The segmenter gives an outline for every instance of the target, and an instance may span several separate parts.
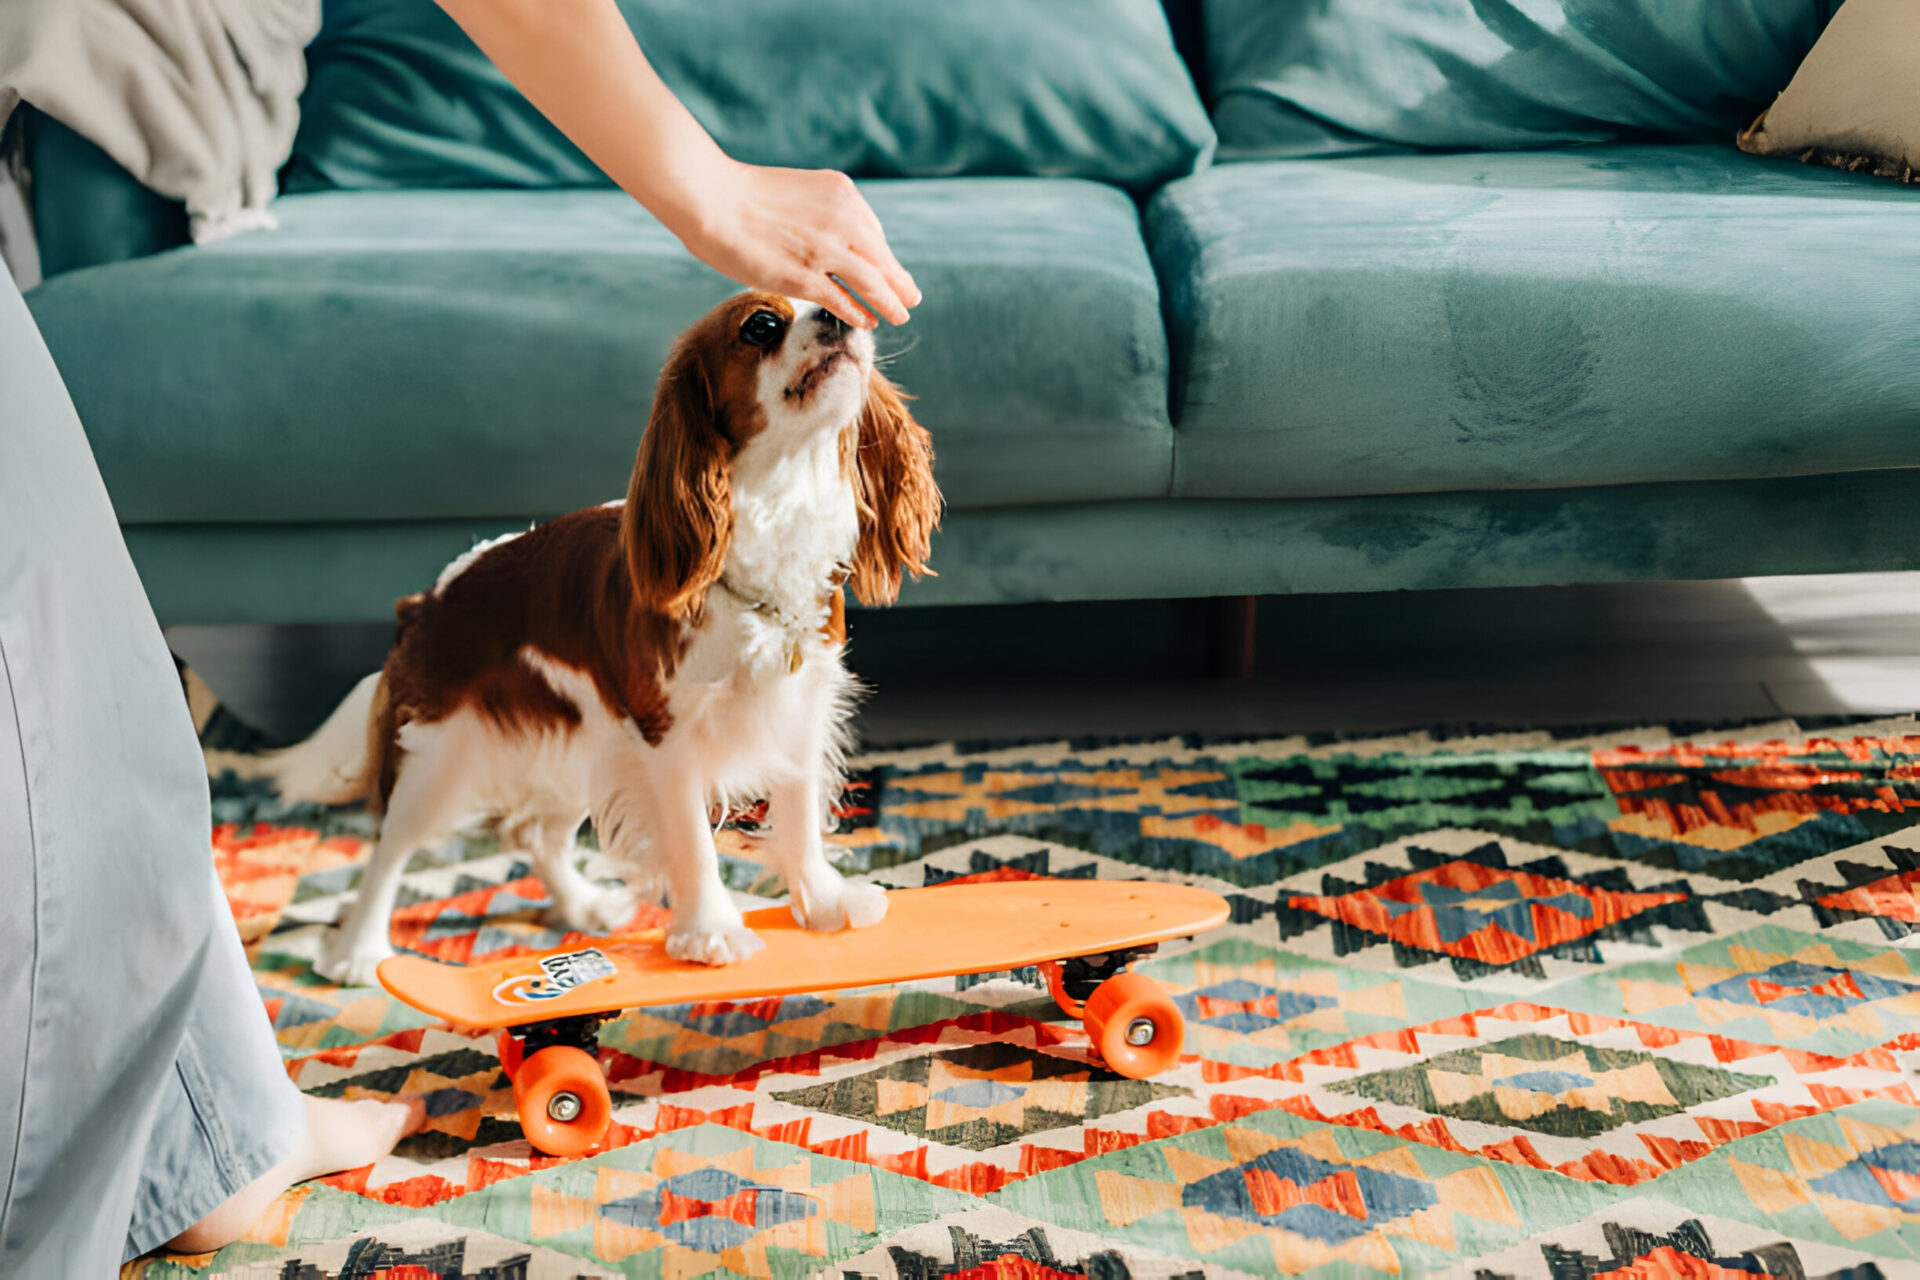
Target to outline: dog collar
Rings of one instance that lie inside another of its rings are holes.
[[[804,661],[806,635],[815,629],[810,620],[793,618],[789,612],[774,603],[748,595],[734,586],[723,576],[715,583],[749,611],[770,619],[786,634],[786,648],[789,674],[798,672]],[[843,644],[846,637],[844,589],[837,584],[818,598],[816,607],[827,610],[827,621],[817,628],[823,644],[829,646]]]

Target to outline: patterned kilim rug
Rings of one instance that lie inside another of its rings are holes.
[[[425,1095],[431,1126],[377,1165],[295,1189],[246,1241],[211,1257],[154,1259],[129,1269],[146,1280],[759,1275],[961,1276],[1390,1275],[1636,1280],[1658,1277],[1915,1277],[1920,1257],[1920,726],[1907,719],[1810,734],[1789,723],[1682,740],[1666,733],[1208,744],[1181,740],[903,751],[861,759],[838,844],[846,867],[892,886],[1043,876],[1172,880],[1213,887],[1234,903],[1233,923],[1148,962],[1186,1011],[1190,1036],[1179,1068],[1146,1083],[1105,1072],[1027,971],[850,993],[649,1009],[608,1025],[599,1047],[618,1107],[609,1150],[571,1163],[530,1154],[489,1040],[466,1038],[374,991],[329,986],[308,965],[367,852],[367,816],[350,810],[288,812],[230,782],[216,788],[214,852],[292,1078],[316,1095]],[[559,944],[524,856],[478,836],[415,863],[392,931],[400,946],[452,962]],[[745,897],[777,897],[747,830],[723,832],[730,881]]]

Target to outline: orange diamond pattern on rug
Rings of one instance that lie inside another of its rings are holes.
[[[1920,870],[1910,870],[1843,892],[1824,896],[1816,900],[1821,906],[1920,925]]]
[[[1618,807],[1608,826],[1618,852],[1735,879],[1753,879],[1816,854],[1852,845],[1912,825],[1920,799],[1920,772],[1914,765],[1914,741],[1904,735],[1879,739],[1869,737],[1732,743],[1687,743],[1650,749],[1631,745],[1595,751],[1592,757]]]
[[[1586,936],[1657,906],[1684,900],[1676,893],[1619,893],[1545,876],[1483,866],[1464,859],[1334,897],[1295,896],[1288,905],[1309,911],[1423,951],[1470,959],[1494,966],[1507,965],[1548,948]]]
[[[366,855],[365,842],[350,835],[323,839],[318,831],[261,824],[219,824],[213,831],[213,860],[244,944],[251,950],[279,924],[282,911],[293,898],[304,876],[348,865]]]
[[[387,997],[384,992],[338,987],[316,978],[307,965],[276,954],[263,954],[254,961],[253,975],[283,1054],[291,1065],[311,1055],[348,1055],[369,1042],[400,1038],[417,1047],[422,1029],[439,1025],[433,1018]]]

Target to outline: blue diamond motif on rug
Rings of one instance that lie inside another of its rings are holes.
[[[1494,1085],[1552,1096],[1556,1096],[1575,1088],[1588,1088],[1594,1084],[1594,1080],[1588,1076],[1562,1071],[1545,1070],[1522,1072],[1493,1081]]]
[[[817,1215],[820,1207],[810,1196],[752,1182],[723,1169],[708,1168],[680,1174],[647,1191],[603,1204],[598,1209],[603,1216],[629,1226],[646,1227],[687,1248],[713,1253],[740,1246],[768,1228]]]
[[[1223,1170],[1187,1185],[1182,1191],[1182,1206],[1204,1209],[1218,1215],[1280,1227],[1329,1245],[1372,1231],[1382,1222],[1397,1220],[1438,1203],[1438,1196],[1430,1184],[1369,1168],[1325,1162],[1292,1148],[1276,1148],[1234,1168]]]
[[[931,1095],[936,1100],[977,1108],[984,1109],[1025,1096],[1027,1088],[988,1079],[976,1079],[952,1086]]]
[[[1333,996],[1272,988],[1237,977],[1176,995],[1175,1002],[1189,1023],[1245,1034],[1281,1025],[1315,1011],[1336,1006],[1340,1002]]]
[[[831,1002],[812,996],[785,997],[770,1009],[768,1002],[740,1003],[719,1010],[697,1005],[664,1006],[651,1011],[656,1017],[681,1024],[691,1030],[722,1039],[759,1032],[773,1025],[808,1018],[832,1008]]]
[[[1844,1199],[1877,1207],[1898,1209],[1910,1213],[1920,1212],[1920,1143],[1904,1142],[1865,1151],[1857,1159],[1831,1174],[1811,1180],[1809,1184],[1813,1189]]]
[[[1700,997],[1770,1008],[1814,1018],[1834,1017],[1858,1005],[1910,994],[1919,988],[1855,970],[1792,961],[1774,965],[1762,972],[1739,975],[1708,986],[1699,992]]]

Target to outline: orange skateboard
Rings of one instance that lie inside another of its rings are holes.
[[[611,1093],[593,1055],[599,1025],[619,1011],[645,1006],[787,995],[1039,966],[1060,1009],[1083,1022],[1094,1047],[1112,1071],[1135,1079],[1172,1067],[1183,1040],[1183,1018],[1170,997],[1154,979],[1127,968],[1162,941],[1203,932],[1227,921],[1230,905],[1215,893],[1187,886],[1136,881],[1032,880],[889,890],[887,916],[870,927],[824,934],[804,930],[784,905],[751,912],[745,920],[766,945],[742,962],[714,968],[668,958],[661,930],[609,937],[591,945],[459,967],[408,954],[391,957],[379,965],[380,982],[399,1000],[457,1025],[499,1031],[498,1046],[524,1132],[534,1147],[555,1156],[580,1156],[600,1143],[611,1120]]]

